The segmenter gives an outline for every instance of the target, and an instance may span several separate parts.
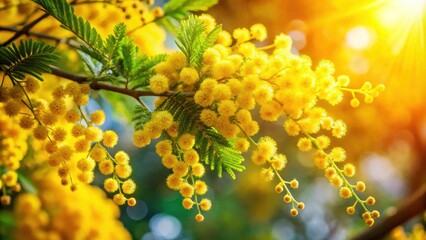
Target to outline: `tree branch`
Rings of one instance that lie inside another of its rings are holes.
[[[0,45],[1,46],[5,46],[11,43],[18,38],[23,35],[28,34],[29,30],[37,24],[44,19],[50,15],[47,13],[45,13],[30,23],[26,25],[20,30],[16,32],[15,33],[12,37],[5,42]]]
[[[33,36],[40,38],[54,41],[58,43],[65,43],[71,47],[75,48],[79,48],[79,45],[75,40],[66,38],[60,38],[46,34],[37,32],[32,32],[28,31],[26,34],[26,35]],[[0,31],[5,31],[14,32],[16,33],[20,31],[12,27],[6,27],[0,26]]]
[[[90,81],[90,79],[84,76],[77,75],[66,72],[56,67],[51,66],[52,74],[60,77],[74,81],[78,83],[89,83],[90,87],[94,90],[104,90],[118,93],[133,97],[138,100],[141,96],[172,96],[178,93],[177,91],[168,91],[160,94],[156,94],[151,91],[145,90],[136,90],[125,88],[104,83],[95,81]],[[192,97],[194,94],[194,92],[183,92],[188,97]]]
[[[360,240],[379,239],[383,238],[391,231],[396,227],[404,223],[415,216],[422,213],[426,210],[426,184],[423,184],[419,189],[397,208],[397,210],[390,215],[386,217],[372,227],[368,229],[360,234],[352,238],[352,240]]]

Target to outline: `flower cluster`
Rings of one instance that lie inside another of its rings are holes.
[[[62,185],[69,185],[72,191],[77,189],[76,177],[81,183],[91,183],[94,179],[94,172],[96,165],[103,175],[114,175],[105,182],[116,181],[117,189],[105,187],[108,192],[120,191],[114,197],[115,202],[121,205],[127,200],[129,205],[136,205],[134,197],[127,199],[123,194],[132,194],[135,189],[135,183],[129,177],[132,171],[129,161],[129,156],[123,151],[117,152],[113,158],[106,149],[115,147],[118,141],[118,135],[112,130],[103,131],[99,126],[105,122],[106,116],[102,110],[96,110],[86,116],[83,107],[88,103],[90,90],[89,85],[70,82],[65,85],[60,84],[50,92],[40,88],[38,80],[29,77],[21,81],[12,81],[13,87],[1,87],[3,107],[6,114],[10,117],[18,118],[20,128],[32,133],[31,135],[42,144],[47,154],[47,164],[57,169],[57,173],[61,180]],[[7,186],[12,186],[12,180],[18,178],[15,172],[11,171],[5,177],[9,178]],[[10,171],[19,167],[19,161],[15,161],[14,167],[10,162]],[[16,155],[21,160],[23,156],[20,156]],[[16,144],[21,143],[17,140]]]
[[[77,192],[71,192],[61,186],[55,174],[51,173],[35,176],[37,186],[39,190],[38,194],[24,193],[18,196],[14,205],[14,214],[18,220],[14,235],[14,239],[131,239],[130,235],[119,220],[119,209],[110,199],[106,198],[105,193],[99,189],[91,186],[81,186]]]
[[[0,105],[0,150],[1,148],[0,157],[0,188],[1,192],[0,203],[2,205],[9,205],[11,202],[11,196],[13,192],[20,192],[21,186],[18,181],[18,175],[17,171],[20,167],[21,161],[26,154],[28,148],[27,141],[28,136],[22,128],[20,127],[18,122],[11,121],[5,113],[4,107]]]
[[[182,204],[185,209],[192,209],[195,203],[197,207],[198,213],[195,218],[198,222],[204,221],[204,217],[200,211],[209,211],[212,205],[208,198],[204,198],[199,201],[198,197],[206,194],[208,188],[205,182],[199,179],[204,176],[205,170],[204,164],[200,163],[200,158],[198,152],[194,149],[195,141],[195,136],[189,133],[183,133],[179,134],[178,129],[178,124],[173,122],[173,116],[168,111],[155,111],[150,121],[145,124],[143,129],[139,130],[134,133],[134,142],[137,147],[143,147],[150,143],[152,139],[159,138],[163,132],[167,136],[167,140],[162,140],[156,143],[156,153],[161,157],[163,166],[172,170],[173,173],[168,176],[166,180],[167,186],[171,189],[179,191],[183,198]]]
[[[262,166],[261,175],[265,180],[272,180],[276,174],[280,182],[275,189],[279,193],[285,190],[284,202],[292,203],[291,215],[297,215],[297,209],[304,209],[304,204],[295,200],[287,186],[298,188],[298,180],[284,181],[278,172],[285,167],[287,160],[284,154],[278,154],[275,141],[268,137],[261,137],[257,143],[251,138],[259,132],[259,124],[252,116],[253,112],[258,109],[261,120],[269,122],[283,121],[283,127],[286,133],[291,136],[303,135],[296,145],[302,152],[308,152],[315,148],[314,161],[318,167],[325,170],[326,176],[332,185],[340,188],[340,195],[344,198],[355,197],[353,209],[358,202],[364,209],[366,223],[371,226],[378,215],[377,211],[369,211],[365,206],[374,204],[374,198],[370,197],[362,201],[355,191],[362,192],[357,186],[363,185],[362,181],[356,186],[351,184],[347,179],[356,173],[353,164],[347,164],[341,169],[337,164],[345,160],[346,154],[343,148],[335,147],[328,152],[326,150],[331,141],[330,137],[341,138],[347,133],[346,124],[341,120],[332,118],[320,104],[325,102],[334,106],[343,100],[344,92],[350,92],[353,97],[351,104],[354,108],[359,105],[354,103],[357,99],[354,93],[365,94],[365,103],[371,103],[384,89],[383,84],[373,88],[369,81],[359,89],[348,88],[349,80],[347,76],[334,77],[335,69],[331,61],[323,60],[313,70],[311,59],[307,56],[299,56],[291,53],[291,38],[283,34],[276,36],[271,46],[257,47],[251,40],[263,41],[267,35],[265,27],[258,23],[251,27],[235,29],[232,34],[223,30],[219,33],[215,45],[204,52],[201,68],[194,64],[180,51],[171,53],[166,61],[157,65],[155,69],[157,74],[150,79],[150,89],[158,95],[171,90],[195,92],[193,100],[202,109],[198,112],[200,121],[206,126],[216,128],[226,139],[236,139],[235,148],[242,152],[246,152],[251,145],[255,147],[251,157],[254,163]],[[213,18],[207,15],[203,15],[198,18],[204,23],[206,34],[214,28],[216,24]],[[330,136],[322,134],[315,137],[321,130],[330,131]],[[163,162],[173,161],[166,158]]]
[[[2,149],[0,157],[0,187],[3,191],[1,198],[2,204],[10,204],[10,192],[21,190],[16,172],[27,151],[27,137],[29,133],[46,156],[46,163],[56,171],[59,178],[55,183],[50,182],[54,177],[49,175],[45,183],[39,183],[47,191],[58,191],[61,195],[84,203],[87,199],[56,188],[59,183],[77,191],[77,180],[82,183],[82,195],[88,197],[92,194],[86,185],[93,182],[96,170],[107,177],[102,184],[106,192],[111,193],[116,204],[134,206],[137,200],[129,196],[136,191],[136,184],[130,177],[132,170],[130,156],[124,151],[109,152],[118,144],[118,134],[113,130],[102,129],[106,116],[104,110],[86,111],[92,89],[103,89],[134,97],[141,106],[143,115],[133,136],[133,143],[140,148],[163,136],[154,146],[164,166],[172,171],[166,180],[167,187],[180,192],[184,209],[197,209],[195,220],[199,222],[205,220],[202,211],[209,211],[212,206],[211,199],[204,197],[209,188],[202,178],[208,165],[222,174],[222,168],[235,178],[235,172],[244,170],[242,153],[252,151],[248,155],[252,162],[260,167],[260,177],[266,181],[278,180],[274,191],[283,195],[282,200],[291,205],[290,215],[295,216],[306,207],[303,202],[296,200],[291,191],[300,187],[297,179],[285,180],[282,176],[288,161],[286,154],[280,153],[276,141],[270,137],[256,135],[262,131],[260,121],[277,122],[289,136],[298,137],[297,148],[303,152],[312,153],[316,166],[324,172],[331,185],[339,189],[339,195],[344,199],[355,198],[354,204],[347,208],[347,214],[354,214],[358,203],[363,209],[362,216],[369,227],[380,214],[375,210],[369,210],[367,206],[374,205],[375,199],[370,196],[364,200],[359,196],[366,188],[362,180],[352,185],[348,179],[355,175],[355,166],[349,163],[341,166],[346,159],[346,151],[340,147],[330,147],[333,138],[343,138],[348,129],[344,121],[331,117],[322,105],[327,104],[334,106],[342,102],[345,92],[352,94],[351,107],[357,107],[360,103],[356,95],[363,95],[365,103],[371,103],[384,89],[383,85],[373,86],[368,81],[358,89],[350,88],[348,76],[335,76],[334,64],[323,59],[315,67],[308,56],[291,53],[292,40],[289,36],[282,34],[275,37],[270,45],[259,47],[254,44],[267,38],[266,28],[261,24],[255,24],[248,28],[239,28],[229,32],[218,27],[214,18],[206,14],[196,17],[189,17],[177,34],[181,51],[173,51],[165,55],[136,57],[137,48],[132,41],[120,35],[132,35],[136,44],[146,53],[159,53],[152,39],[163,39],[164,35],[152,23],[165,17],[163,8],[153,7],[153,1],[123,1],[107,0],[102,2],[105,14],[84,10],[100,1],[71,1],[79,13],[101,27],[101,33],[110,32],[114,20],[122,18],[136,29],[115,29],[106,42],[118,49],[119,60],[115,69],[115,56],[99,56],[104,49],[102,40],[99,44],[76,34],[85,47],[75,46],[73,39],[64,35],[52,18],[39,25],[35,20],[32,30],[62,36],[56,41],[68,43],[72,48],[80,48],[84,62],[91,68],[99,62],[101,73],[85,79],[56,71],[57,75],[74,81],[68,82],[43,77],[48,83],[41,86],[38,80],[31,77],[16,78],[10,72],[3,76],[0,88],[0,112],[5,113],[0,116],[0,142]],[[23,232],[29,231],[44,238],[51,237],[91,238],[102,235],[95,229],[76,230],[88,216],[76,214],[73,206],[63,205],[48,197],[53,193],[37,196],[26,194],[16,204],[16,216],[36,218],[36,222],[24,221],[17,226]],[[156,109],[151,112],[140,97],[145,95],[160,96],[155,103]],[[58,210],[50,212],[46,207],[52,204],[61,206]],[[67,18],[63,21],[50,10],[50,14],[67,27]],[[97,33],[88,22],[84,29]],[[133,74],[140,65],[146,70]],[[70,224],[62,219],[70,219],[77,215]],[[26,5],[30,11],[36,5]],[[13,7],[6,7],[5,11],[13,11]],[[134,31],[143,26],[145,31]],[[68,8],[68,17],[74,13]],[[29,31],[28,35],[41,35]],[[74,34],[79,31],[69,27]],[[49,83],[56,86],[47,89]],[[52,233],[43,230],[52,228]],[[19,2],[18,10],[24,6]],[[49,35],[49,39],[57,38]]]

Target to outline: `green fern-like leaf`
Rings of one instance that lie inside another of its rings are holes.
[[[167,56],[166,54],[159,54],[150,57],[143,55],[137,58],[134,71],[132,73],[132,88],[136,89],[142,87],[148,86],[149,84],[149,80],[155,73],[154,68],[157,64],[166,60]]]
[[[164,7],[165,15],[170,16],[177,20],[181,20],[185,18],[189,13],[189,12],[200,11],[204,11],[216,4],[217,4],[218,0],[170,0]]]
[[[165,60],[167,55],[163,54],[155,55],[150,57],[144,54],[139,54],[139,49],[134,43],[132,39],[125,37],[121,42],[119,49],[116,54],[118,57],[114,58],[114,65],[119,74],[123,76],[131,85],[131,86],[134,89],[142,87],[149,85],[149,78],[155,74],[153,67],[159,63]]]
[[[114,26],[114,31],[113,29],[114,34],[109,35],[106,40],[105,45],[105,47],[106,55],[111,56],[116,56],[117,53],[121,42],[126,36],[126,26],[125,24],[121,22]]]
[[[135,64],[138,53],[138,47],[134,44],[132,40],[128,38],[126,38],[123,42],[121,46],[120,57],[121,57],[122,69],[123,70],[121,74],[123,75],[125,79],[131,80],[133,73],[135,69]]]
[[[18,47],[14,42],[10,46],[0,47],[0,69],[12,79],[24,79],[26,74],[33,76],[42,81],[42,73],[51,72],[50,65],[54,65],[58,56],[54,52],[54,47],[40,41],[34,41],[30,40],[21,40]]]
[[[187,58],[190,65],[196,67],[198,70],[201,66],[202,57],[207,48],[212,47],[218,36],[218,35],[221,30],[221,25],[218,25],[208,34],[205,33],[205,27],[204,23],[195,16],[190,15],[187,20],[182,21],[180,28],[177,31],[177,39],[176,43],[180,50],[184,53]]]
[[[190,132],[194,133],[197,143],[195,147],[199,152],[201,161],[202,161],[210,166],[212,170],[216,170],[220,178],[224,169],[232,178],[236,178],[234,171],[242,171],[246,168],[241,164],[243,160],[241,153],[234,149],[231,143],[213,128],[204,125],[199,118],[200,107],[192,101],[187,99],[185,95],[179,93],[166,99],[158,108],[158,110],[166,110],[172,113],[175,120],[179,122],[179,134],[186,132]]]
[[[164,6],[164,16],[157,21],[160,24],[166,28],[169,32],[174,33],[176,32],[176,23],[186,18],[192,12],[200,11],[204,11],[216,4],[217,4],[218,0],[171,0],[166,4]]]
[[[91,26],[89,22],[80,17],[78,17],[74,14],[74,10],[72,6],[65,0],[32,0],[41,6],[44,10],[55,18],[60,22],[62,27],[70,31],[82,41],[86,44],[81,46],[81,50],[83,51],[100,62],[104,63],[107,58],[103,52],[104,46],[104,42],[102,38],[95,28]]]
[[[137,105],[135,108],[134,112],[134,116],[132,120],[132,121],[134,124],[134,128],[137,130],[142,129],[144,124],[150,120],[152,116],[152,114],[149,110],[144,107]]]

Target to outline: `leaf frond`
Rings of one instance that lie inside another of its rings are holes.
[[[43,9],[45,11],[51,15],[60,22],[63,28],[70,31],[82,41],[84,42],[86,46],[82,45],[81,50],[83,51],[100,62],[104,63],[107,57],[103,52],[104,46],[104,42],[102,38],[95,28],[91,26],[89,22],[81,17],[78,17],[75,15],[73,7],[69,4],[67,0],[32,0],[36,3],[40,5]]]
[[[134,110],[132,121],[134,124],[135,131],[136,130],[142,129],[144,124],[150,120],[152,116],[152,113],[147,109],[146,108],[139,105],[137,105]]]
[[[185,132],[189,132],[194,134],[196,138],[196,143],[195,148],[199,154],[202,162],[209,165],[212,170],[216,170],[220,178],[224,169],[232,178],[236,178],[234,171],[241,171],[246,168],[241,164],[243,160],[241,153],[234,149],[230,141],[225,138],[215,129],[204,125],[199,118],[199,113],[202,108],[192,101],[187,99],[187,97],[181,93],[168,97],[158,108],[158,110],[166,110],[173,114],[174,120],[179,122],[179,135]]]
[[[195,16],[191,14],[187,20],[182,21],[180,26],[177,31],[177,39],[176,43],[180,50],[184,53],[188,60],[189,65],[197,68],[198,70],[201,66],[201,63],[203,55],[207,48],[212,47],[218,36],[218,35],[222,28],[221,25],[217,25],[210,33],[206,34],[205,30],[205,26],[203,22]]]
[[[51,72],[50,65],[54,65],[56,63],[58,56],[54,53],[55,47],[49,45],[44,42],[38,41],[34,41],[30,40],[21,40],[18,46],[14,43],[8,46],[2,47],[0,49],[0,65],[5,74],[14,79],[24,79],[26,74],[30,75],[40,80],[42,80],[41,74]]]

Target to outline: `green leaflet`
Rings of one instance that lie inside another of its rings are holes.
[[[147,109],[146,108],[139,105],[138,104],[135,108],[132,121],[134,124],[134,128],[137,130],[139,130],[143,128],[143,125],[151,119],[152,113]]]
[[[230,141],[225,138],[215,129],[204,125],[199,118],[200,107],[192,101],[187,99],[186,95],[179,93],[166,99],[158,108],[158,110],[166,110],[173,114],[174,120],[179,122],[179,134],[186,132],[190,132],[194,134],[196,138],[196,144],[195,148],[199,154],[201,161],[211,166],[211,169],[217,171],[220,178],[224,169],[234,180],[236,176],[234,171],[242,171],[246,168],[242,164],[243,158],[240,152],[236,151]]]
[[[118,58],[114,59],[114,64],[119,74],[130,83],[130,86],[134,89],[140,88],[149,85],[149,80],[155,73],[153,67],[159,63],[165,60],[167,56],[166,54],[160,54],[149,57],[144,54],[139,54],[139,50],[132,40],[127,37],[122,40],[118,54]]]
[[[158,22],[166,28],[170,32],[175,33],[175,25],[173,21],[180,21],[184,19],[192,12],[201,11],[205,11],[213,5],[217,4],[218,0],[171,0],[166,4],[164,6],[164,16]]]
[[[203,22],[193,15],[190,15],[187,20],[182,21],[180,26],[177,31],[177,39],[176,43],[180,50],[184,53],[188,60],[189,65],[200,69],[203,55],[207,48],[212,47],[218,36],[222,28],[221,25],[218,25],[208,34],[205,33],[205,27]]]
[[[119,45],[122,40],[126,37],[126,25],[122,22],[121,22],[116,25],[115,25],[113,30],[114,34],[110,34],[107,38],[105,42],[105,47],[106,53],[108,56],[112,56],[114,57],[118,52]]]
[[[11,78],[16,79],[24,79],[26,74],[33,76],[40,80],[42,73],[51,72],[50,65],[54,65],[57,60],[58,56],[54,53],[55,47],[49,45],[44,42],[38,41],[28,40],[21,40],[18,47],[14,42],[10,46],[0,47],[0,69]]]
[[[179,11],[185,11],[189,12],[190,11],[205,11],[212,6],[216,4],[217,4],[218,0],[170,0],[164,7],[164,9],[165,13],[169,13]]]
[[[87,45],[81,45],[81,50],[90,56],[94,58],[100,62],[104,63],[107,58],[103,52],[104,46],[104,41],[95,28],[91,26],[89,22],[80,17],[78,17],[74,14],[74,10],[72,6],[65,0],[32,0],[36,3],[43,7],[44,10],[55,18],[60,22],[62,27],[70,31]]]
[[[148,85],[150,76],[154,75],[153,67],[160,62],[165,60],[166,55],[161,54],[151,57],[139,54],[138,48],[131,39],[126,36],[126,25],[123,23],[118,23],[114,28],[114,33],[108,36],[105,42],[95,29],[92,27],[89,22],[75,15],[73,7],[65,0],[33,0],[37,3],[42,6],[44,10],[50,14],[60,22],[64,28],[74,33],[84,44],[81,45],[79,53],[88,68],[95,78],[100,81],[110,79],[123,79],[128,83],[135,81],[131,84],[134,89]]]

